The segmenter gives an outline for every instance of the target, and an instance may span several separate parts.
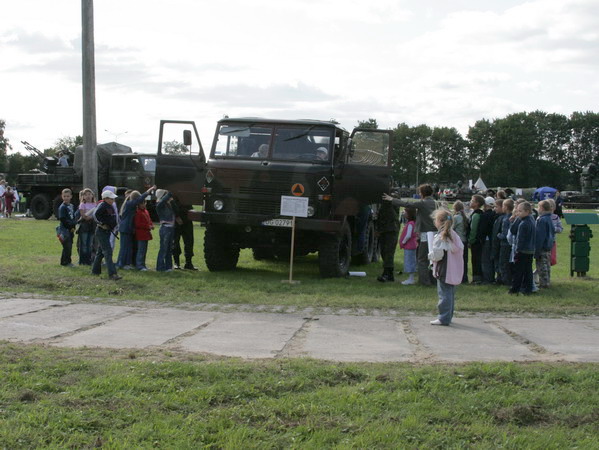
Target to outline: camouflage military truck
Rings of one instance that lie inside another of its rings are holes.
[[[73,165],[68,167],[59,167],[55,158],[51,157],[46,157],[41,165],[41,170],[29,173],[18,174],[16,184],[19,193],[27,199],[27,207],[35,219],[44,220],[55,214],[61,202],[61,190],[68,187],[74,192],[73,201],[77,205],[79,191],[83,189],[82,167],[83,147],[78,147],[75,152]],[[113,142],[97,145],[98,155],[98,182],[100,190],[104,185],[112,185],[117,187],[117,194],[122,197],[126,189],[136,189],[142,192],[154,184],[154,176],[156,161],[156,155],[150,154],[145,155],[133,153],[130,147]]]
[[[281,196],[293,196],[308,198],[308,217],[296,219],[296,254],[303,255],[318,251],[321,276],[338,277],[347,274],[352,257],[363,263],[371,262],[375,258],[376,243],[374,223],[377,212],[370,205],[379,203],[383,192],[388,192],[391,180],[391,131],[356,128],[351,134],[334,122],[307,120],[276,120],[257,118],[226,118],[218,122],[210,154],[206,161],[194,122],[161,121],[156,178],[158,186],[173,191],[182,204],[203,205],[203,211],[190,211],[190,216],[205,225],[204,257],[210,271],[230,270],[236,268],[240,249],[251,248],[255,259],[287,258],[290,250],[290,230],[292,218],[280,216]],[[164,153],[165,126],[188,126],[184,133],[184,141],[190,150],[185,156]],[[191,127],[195,132],[197,143],[191,141]]]

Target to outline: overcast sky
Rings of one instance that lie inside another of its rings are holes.
[[[361,119],[376,118],[382,128],[392,128],[401,123],[456,127],[463,135],[477,119],[501,117],[513,112],[541,110],[566,114],[599,109],[599,0],[374,0],[209,0],[98,0],[94,2],[95,26],[97,130],[99,143],[117,139],[139,152],[156,152],[159,119],[196,120],[205,147],[209,147],[216,121],[224,115],[281,118],[336,119],[350,131]],[[76,0],[14,0],[3,2],[0,36],[0,118],[7,120],[5,135],[19,151],[23,139],[42,149],[52,146],[59,137],[82,135],[81,52],[81,2]]]

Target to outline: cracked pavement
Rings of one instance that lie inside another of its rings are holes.
[[[435,317],[376,311],[372,312],[306,308],[302,310],[279,307],[193,305],[194,309],[139,302],[117,305],[19,296],[14,298],[0,298],[0,340],[14,342],[78,348],[162,349],[250,359],[307,357],[324,360],[348,362],[380,362],[447,363],[477,361],[494,361],[599,362],[599,316],[556,318],[486,314],[472,315],[458,314],[450,327],[430,326],[429,321]]]

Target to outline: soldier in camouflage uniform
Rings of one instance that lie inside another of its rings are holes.
[[[397,245],[400,228],[399,215],[399,207],[393,205],[392,202],[384,201],[381,206],[376,224],[376,229],[380,246],[384,272],[376,279],[381,282],[394,281],[394,258]]]

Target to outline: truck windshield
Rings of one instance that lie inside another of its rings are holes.
[[[246,158],[267,157],[272,135],[273,129],[272,127],[232,124],[234,125],[221,125],[217,138],[213,156],[217,157],[234,158]]]
[[[332,130],[327,128],[318,128],[314,126],[299,127],[295,126],[271,126],[247,124],[247,125],[230,124],[220,126],[212,156],[222,158],[252,158],[278,160],[297,160],[302,161],[325,162],[330,161],[330,151],[332,139]]]
[[[281,127],[276,130],[274,144],[273,159],[299,160],[319,162],[329,161],[330,158],[331,138],[332,133],[330,129],[323,128],[319,129],[312,126],[304,129],[293,127]]]

